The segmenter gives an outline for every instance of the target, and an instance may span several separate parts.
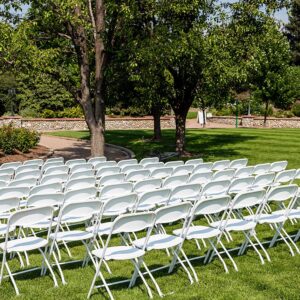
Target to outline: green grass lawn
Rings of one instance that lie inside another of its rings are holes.
[[[254,251],[250,249],[246,254],[240,257],[233,253],[234,258],[239,268],[239,272],[235,272],[228,259],[225,259],[230,269],[229,274],[225,274],[222,264],[218,259],[214,259],[212,263],[204,266],[201,260],[193,262],[200,280],[199,284],[190,285],[185,273],[180,267],[172,274],[162,271],[154,274],[163,291],[166,295],[165,299],[282,299],[300,299],[299,289],[300,271],[300,255],[291,256],[286,245],[280,243],[268,250],[271,257],[272,262],[261,265],[258,257]],[[187,150],[202,157],[206,160],[229,159],[244,157],[249,157],[250,164],[287,159],[291,168],[300,167],[299,159],[300,147],[300,130],[288,129],[284,130],[230,129],[211,129],[207,130],[187,130]],[[94,273],[92,266],[83,268],[78,264],[62,267],[68,284],[55,289],[49,276],[41,278],[38,272],[21,275],[16,278],[21,293],[21,297],[16,297],[12,285],[6,278],[0,287],[0,299],[85,299]],[[107,131],[107,142],[125,146],[136,152],[138,159],[148,154],[150,150],[169,151],[174,150],[174,130],[163,131],[164,139],[161,143],[150,142],[151,131],[137,130],[133,131]],[[112,292],[116,299],[149,299],[142,283],[138,281],[135,287],[128,290],[125,285],[112,287]],[[132,273],[132,265],[127,262],[110,262],[113,275],[108,278],[117,279],[129,278]],[[153,251],[146,254],[145,261],[151,269],[169,263],[165,251]],[[205,254],[206,248],[199,251],[194,242],[186,242],[184,248],[188,256],[192,257]],[[269,240],[272,236],[272,231],[268,226],[260,225],[257,231],[261,240]],[[76,243],[70,246],[74,259],[82,259],[84,252],[84,247]],[[88,132],[61,132],[54,135],[82,138],[88,138]],[[108,299],[106,292],[102,290],[94,293],[91,299]],[[287,231],[295,234],[300,227],[300,222],[294,225],[286,224]],[[40,256],[36,254],[31,254],[30,259],[33,266],[40,264]],[[234,243],[227,245],[229,249],[239,245],[242,240],[238,233],[234,238]],[[14,271],[19,268],[18,261],[14,258],[12,265]],[[178,225],[167,228],[170,233]],[[115,238],[114,243],[118,244],[119,240]],[[63,254],[63,259],[68,260],[67,256]],[[155,292],[155,299],[160,299]]]

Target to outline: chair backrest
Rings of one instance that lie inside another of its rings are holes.
[[[295,179],[300,179],[300,169],[297,169],[296,172],[294,179],[297,180]]]
[[[83,188],[83,189],[67,191],[64,195],[64,202],[67,203],[73,203],[77,202],[88,201],[92,199],[95,199],[97,195],[97,189],[94,187],[90,187],[88,188]]]
[[[185,164],[183,163],[185,162],[181,161],[177,160],[179,161],[170,161],[165,163],[165,167],[170,167],[174,168],[179,166],[183,166]]]
[[[64,158],[62,157],[57,157],[53,158],[48,158],[45,163],[45,164],[50,163],[55,163],[59,162],[64,163]]]
[[[23,162],[23,165],[38,165],[40,168],[44,163],[43,159],[31,159],[33,160],[28,160]]]
[[[232,205],[232,209],[241,209],[249,207],[252,207],[261,204],[264,200],[266,195],[266,191],[263,189],[258,190],[245,192],[244,192],[237,194],[233,200]]]
[[[180,185],[182,185],[188,182],[189,176],[187,175],[178,175],[174,176],[172,175],[164,180],[162,186],[165,188],[170,188],[172,189]]]
[[[256,177],[251,176],[249,177],[241,178],[237,178],[233,179],[229,188],[228,192],[229,194],[236,193],[245,192],[250,189],[254,182],[255,178]]]
[[[21,163],[23,162],[18,161],[20,162],[15,162],[3,163],[0,167],[0,169],[14,169],[14,170],[23,164]]]
[[[208,163],[204,163],[196,165],[193,170],[193,174],[197,173],[201,173],[208,172],[212,170],[213,163],[211,162],[206,162]]]
[[[89,163],[84,163],[80,164],[72,165],[72,167],[70,167],[70,173],[72,174],[77,172],[81,172],[91,170],[93,170],[93,165]]]
[[[41,175],[41,171],[39,170],[32,170],[34,171],[29,171],[23,172],[16,174],[15,179],[18,180],[24,179],[28,179],[32,178],[39,179]]]
[[[199,184],[192,184],[188,183],[190,184],[185,184],[174,188],[171,193],[170,200],[171,202],[177,200],[198,200],[200,195],[201,189],[201,185]]]
[[[96,178],[94,177],[87,177],[85,178],[73,179],[67,182],[65,186],[65,191],[72,190],[76,190],[84,188],[95,187],[96,185]]]
[[[51,206],[59,206],[63,205],[64,199],[64,194],[62,193],[55,193],[51,194],[35,194],[28,197],[27,202],[27,207],[32,207]]]
[[[14,168],[6,168],[4,169],[0,169],[0,175],[10,175],[12,178],[13,174],[14,176],[15,170]]]
[[[243,167],[246,167],[248,163],[248,159],[247,158],[244,158],[240,159],[232,160],[229,165],[229,168],[235,169],[239,169]]]
[[[14,187],[10,186],[12,187],[4,187],[0,189],[0,199],[9,198],[14,198],[16,197],[20,199],[24,198],[28,196],[30,192],[30,188],[28,187]]]
[[[255,181],[254,179],[253,186],[256,187],[266,187],[270,186],[273,182],[275,177],[275,173],[265,173],[267,174],[263,174],[255,176]]]
[[[8,186],[8,184],[9,182],[1,180],[0,181],[0,188]]]
[[[150,178],[152,179],[146,179],[135,183],[133,187],[134,192],[139,193],[143,193],[158,189],[160,188],[162,183],[161,179],[157,178],[157,179]]]
[[[122,167],[130,165],[134,165],[138,164],[138,163],[137,159],[124,159],[126,160],[122,160],[117,163],[118,166],[122,168]]]
[[[33,178],[28,178],[30,179],[25,179],[15,180],[11,181],[8,185],[10,187],[30,187],[28,188],[34,187],[37,183],[37,179]]]
[[[219,180],[221,181],[217,181],[209,182],[203,186],[201,194],[201,196],[205,197],[209,197],[214,196],[227,194],[228,190],[230,186],[231,182],[230,180]]]
[[[284,185],[276,187],[271,188],[267,195],[267,200],[268,202],[273,201],[278,202],[282,202],[290,199],[293,200],[295,199],[298,192],[298,185],[294,184],[290,184],[292,185]]]
[[[43,173],[47,170],[51,168],[56,167],[64,166],[64,162],[62,161],[52,161],[48,162],[45,162],[45,163],[42,167],[41,169]]]
[[[94,175],[95,171],[91,169],[91,170],[82,171],[73,173],[70,175],[69,180],[84,178],[89,177],[94,177]]]
[[[221,161],[216,161],[213,163],[212,170],[217,171],[223,170],[228,168],[230,164],[230,160],[219,160]]]
[[[203,159],[201,158],[197,158],[199,159],[191,159],[186,161],[185,164],[186,165],[193,165],[195,166],[203,163]]]
[[[121,172],[125,173],[126,174],[127,174],[132,171],[144,170],[142,169],[145,168],[141,165],[137,164],[131,164],[129,165],[125,165],[121,167]]]
[[[68,174],[66,173],[61,173],[57,174],[49,175],[44,175],[41,179],[41,184],[46,184],[59,183],[63,183],[67,181],[68,179]]]
[[[100,162],[94,165],[94,168],[97,170],[101,169],[99,168],[108,167],[115,167],[117,166],[117,162],[115,161],[107,161],[103,162]]]
[[[190,212],[192,206],[190,202],[184,202],[182,203],[168,206],[159,208],[155,211],[156,216],[155,223],[156,224],[166,224],[175,222],[179,220],[186,219],[188,216]]]
[[[144,166],[151,163],[155,163],[159,162],[159,158],[157,157],[151,157],[149,158],[143,158],[139,163]]]
[[[296,174],[296,169],[290,169],[292,170],[287,170],[278,172],[275,177],[274,180],[275,183],[285,183],[287,184],[292,182]]]
[[[152,170],[151,171],[155,169],[164,167],[164,163],[162,162],[157,162],[153,163],[149,163],[145,165],[144,166],[145,170],[146,169]]]
[[[156,206],[166,205],[168,202],[171,194],[171,190],[166,188],[162,188],[164,189],[160,189],[147,192],[144,193],[140,196],[136,205],[136,210],[143,210],[144,208],[148,210],[149,208],[147,207],[153,208]]]
[[[239,169],[237,169],[234,176],[237,178],[241,178],[248,177],[252,175],[254,171],[254,167],[252,166],[246,166],[248,167],[243,167]]]
[[[109,198],[122,196],[128,194],[132,192],[133,188],[133,184],[132,183],[124,182],[126,183],[121,183],[117,184],[104,186],[101,190],[100,188],[100,196],[99,196],[101,200],[105,200]]]
[[[85,164],[86,162],[86,160],[82,158],[80,159],[72,159],[65,162],[65,165],[69,167],[70,168],[71,168],[76,165],[81,164]]]
[[[151,172],[151,177],[155,178],[159,178],[162,179],[172,175],[173,169],[172,167],[160,167],[162,168],[153,169]]]
[[[117,174],[115,174],[103,176],[100,178],[99,183],[98,181],[99,186],[103,186],[117,184],[121,183],[125,181],[125,174],[121,173]]]
[[[211,171],[207,171],[209,172],[197,173],[191,174],[188,181],[190,183],[197,183],[203,185],[211,181],[212,181],[213,172]]]
[[[58,166],[47,168],[45,170],[44,175],[52,175],[61,174],[63,173],[68,174],[69,172],[69,167],[64,165],[60,165],[62,166]]]
[[[150,177],[150,170],[137,170],[135,171],[131,171],[127,173],[126,178],[127,181],[135,182],[144,180]]]
[[[194,165],[184,165],[180,166],[174,167],[172,175],[186,175],[191,174],[194,168]]]
[[[268,173],[271,167],[271,164],[269,163],[266,163],[262,164],[258,164],[254,166],[253,174],[255,175],[259,175]]]
[[[118,197],[111,198],[104,202],[102,210],[102,216],[108,217],[117,216],[126,213],[131,212],[134,208],[138,199],[138,197],[136,193],[132,193],[127,195]]]
[[[44,183],[38,186],[33,187],[30,192],[30,195],[35,195],[40,194],[38,195],[45,194],[49,194],[58,193],[62,192],[62,183],[58,183],[60,182],[56,183],[52,183],[48,184],[49,183],[44,184]]]
[[[121,171],[120,167],[115,166],[112,166],[108,167],[102,167],[97,170],[96,177],[99,178],[103,177],[104,176],[116,174],[120,173]]]
[[[23,172],[38,170],[39,170],[39,166],[37,165],[24,165],[17,167],[15,170],[15,174],[17,174]]]
[[[19,208],[20,199],[17,197],[12,197],[14,198],[10,198],[0,199],[0,213],[4,213],[9,212],[11,211]]]
[[[235,171],[235,169],[228,169],[224,170],[216,171],[213,175],[212,181],[213,179],[213,181],[220,180],[230,180],[234,177]]]
[[[229,208],[231,200],[230,196],[217,196],[219,197],[215,197],[208,199],[203,200],[196,202],[192,210],[191,215],[191,220],[193,216],[203,215],[207,215],[218,214],[222,212],[227,210]]]
[[[0,180],[7,183],[11,180],[11,175],[7,174],[3,174],[5,175],[0,175]]]
[[[280,172],[285,170],[288,164],[288,161],[279,161],[271,163],[271,166],[269,172]]]
[[[104,162],[108,160],[107,159],[105,156],[100,156],[102,157],[93,157],[88,160],[88,163],[90,163],[94,166],[98,163]]]

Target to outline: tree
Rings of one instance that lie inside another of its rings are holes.
[[[292,3],[289,16],[289,22],[285,27],[285,33],[290,43],[291,49],[292,51],[293,61],[295,65],[300,65],[300,0],[293,0]]]

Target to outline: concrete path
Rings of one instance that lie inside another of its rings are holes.
[[[54,157],[58,156],[62,156],[66,159],[83,158],[90,158],[90,143],[89,141],[58,137],[50,136],[46,135],[42,135],[39,144],[53,150],[54,152]],[[105,151],[105,155],[108,160],[117,160],[117,161],[130,158],[127,152],[122,149],[117,148],[112,145],[106,145]]]
[[[204,127],[198,123],[196,119],[188,119],[186,122],[186,128],[193,129],[201,129]],[[208,122],[205,128],[234,128],[234,126],[228,124],[224,124]]]

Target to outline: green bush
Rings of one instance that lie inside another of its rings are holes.
[[[54,111],[49,109],[45,109],[41,115],[42,118],[82,118],[83,116],[83,112],[81,107],[79,106],[74,106],[76,107],[65,108],[64,110],[60,111]]]
[[[293,104],[292,108],[292,112],[295,116],[300,117],[300,101],[297,101]]]
[[[38,144],[40,137],[38,133],[25,128],[15,128],[10,124],[0,127],[0,149],[6,154],[13,154],[14,150],[18,150],[22,152],[27,152]]]

